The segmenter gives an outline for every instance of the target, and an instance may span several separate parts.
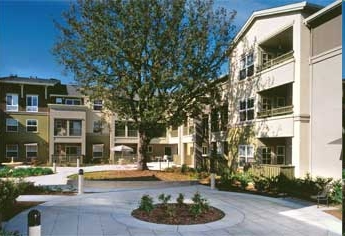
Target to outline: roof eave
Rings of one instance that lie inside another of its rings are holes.
[[[308,24],[315,20],[331,11],[335,8],[341,5],[342,4],[342,0],[337,0],[324,8],[311,15],[304,20],[304,24]]]

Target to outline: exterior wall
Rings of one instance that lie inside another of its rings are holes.
[[[314,28],[312,28],[312,46],[313,44],[312,52],[312,56],[315,56],[321,53],[332,49],[338,47],[342,45],[341,38],[342,40],[342,30],[341,32],[342,26],[342,15],[339,15],[334,18]],[[327,40],[325,40],[325,36],[327,36]]]
[[[49,163],[52,163],[52,156],[54,153],[54,147],[55,143],[81,143],[81,155],[86,155],[86,111],[87,107],[80,105],[81,106],[73,105],[50,105],[50,113],[49,128],[50,132],[49,139],[50,140],[49,145]],[[54,133],[54,119],[77,120],[82,120],[82,129],[81,136],[55,136]]]
[[[310,173],[314,176],[329,176],[340,179],[341,177],[341,166],[342,162],[341,157],[341,153],[342,121],[342,107],[341,100],[342,96],[341,75],[342,62],[341,47],[338,47],[337,49],[314,56],[312,59],[311,69],[312,73],[312,102],[311,107],[312,111],[311,128],[311,162]]]
[[[92,162],[93,154],[93,145],[96,144],[103,144],[103,160],[110,160],[110,141],[109,136],[108,134],[102,135],[97,135],[87,134],[86,137],[86,153],[84,161],[87,162]]]

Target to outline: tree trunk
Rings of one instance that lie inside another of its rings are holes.
[[[150,141],[147,137],[145,133],[145,131],[139,129],[139,133],[138,152],[138,160],[137,169],[140,170],[148,170],[147,164],[148,158],[147,153],[148,145]]]

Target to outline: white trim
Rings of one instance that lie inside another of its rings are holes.
[[[307,3],[308,2],[304,1],[300,3],[291,4],[274,8],[267,9],[258,11],[254,11],[253,13],[248,19],[236,36],[233,41],[233,46],[237,44],[240,39],[244,34],[256,18],[266,16],[294,11],[303,10],[307,5]]]
[[[322,16],[323,15],[327,14],[327,13],[340,5],[341,7],[342,1],[343,0],[338,0],[332,3],[320,10],[306,18],[303,22],[305,24],[307,24],[317,18]]]

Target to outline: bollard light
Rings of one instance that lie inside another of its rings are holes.
[[[28,214],[28,236],[41,236],[41,215],[39,211],[35,209],[32,209]]]
[[[83,188],[84,182],[84,177],[83,175],[84,173],[83,169],[79,169],[78,174],[78,194],[83,194],[84,192]]]

